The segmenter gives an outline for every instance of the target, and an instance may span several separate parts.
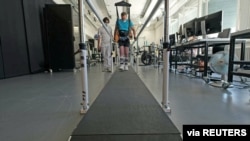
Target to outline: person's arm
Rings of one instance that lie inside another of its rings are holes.
[[[134,25],[132,21],[130,21],[131,30],[132,30],[134,36],[134,40],[138,39],[137,38],[136,35],[136,31]]]
[[[111,33],[111,38],[114,39],[113,31],[111,27],[110,26],[111,31],[110,35]]]
[[[98,51],[102,50],[101,49],[101,41],[100,28],[98,31],[98,44],[97,48],[98,46]]]
[[[117,42],[118,42],[119,34],[119,30],[117,26],[115,26],[114,35],[114,41]]]
[[[136,31],[134,26],[132,26],[131,28],[132,32],[133,30],[134,40],[138,39],[136,37]]]
[[[99,35],[98,42],[98,51],[102,50],[101,49],[101,45],[100,47],[101,41],[100,37]]]

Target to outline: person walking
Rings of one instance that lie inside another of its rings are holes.
[[[107,32],[103,26],[98,29],[98,36],[99,34],[98,43],[98,50],[101,51],[103,58],[103,71],[106,71],[111,72],[112,70],[112,58],[111,54],[112,50],[112,37],[109,36],[112,35],[112,28],[108,25],[110,22],[108,17],[105,17],[103,20],[103,21],[105,24],[106,28],[107,28],[109,33],[107,33]]]
[[[130,43],[130,39],[129,39],[131,35],[130,34],[130,30],[134,31],[133,32],[134,38],[135,41],[136,39],[136,33],[133,22],[132,21],[127,19],[127,14],[126,12],[122,12],[121,15],[121,19],[117,20],[116,27],[116,33],[119,33],[119,39],[118,41],[120,53],[120,70],[126,70],[127,72],[128,68],[129,51]]]

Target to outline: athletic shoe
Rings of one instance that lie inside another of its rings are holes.
[[[108,72],[112,72],[112,69],[110,68],[107,69]]]
[[[125,65],[124,70],[127,71],[128,71],[128,65]]]
[[[124,64],[121,64],[120,68],[118,69],[123,70],[124,70]]]
[[[102,72],[104,72],[108,71],[108,68],[104,67],[102,70]]]

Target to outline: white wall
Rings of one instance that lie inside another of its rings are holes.
[[[238,0],[238,6],[237,21],[237,30],[241,30],[248,29],[250,28],[250,7],[249,9],[250,4],[250,0]]]
[[[154,28],[145,28],[143,32],[141,34],[139,40],[139,46],[141,47],[146,44],[147,45],[149,45],[153,42],[155,42],[155,32]]]
[[[214,0],[209,0],[208,5],[208,14],[214,13],[219,11],[222,10],[223,14],[223,19],[222,17],[223,22],[222,23],[222,27],[223,29],[227,28],[231,28],[231,31],[234,32],[235,32],[236,27],[237,13],[237,0]],[[238,1],[242,1],[240,0],[238,0]]]
[[[94,35],[97,34],[97,30],[99,30],[95,27],[85,18],[85,25],[84,23],[85,31],[85,40],[86,42],[89,38],[90,39],[94,38]],[[75,46],[75,50],[78,50],[79,46],[78,45],[80,41],[79,28],[80,27],[76,26],[74,28],[74,34],[75,40],[74,44]]]
[[[154,28],[155,32],[154,38],[155,36],[155,42],[156,44],[160,44],[160,39],[163,39],[164,35],[164,29],[163,18],[162,18],[155,24]]]
[[[146,39],[148,42],[149,43],[155,42],[155,30],[153,25],[151,25],[151,27],[147,29],[144,30],[142,34],[142,36],[146,37]]]
[[[249,29],[250,27],[250,11],[249,7],[250,3],[250,0],[238,0],[237,18],[237,24],[236,29],[237,31],[242,30]],[[250,43],[249,41],[246,45],[246,47],[247,47],[245,56],[248,61],[250,60]],[[240,48],[236,49],[236,54],[239,55],[240,53],[240,49],[238,49]]]
[[[90,21],[85,18],[85,28],[86,36],[88,36],[92,38],[94,38],[94,35],[97,34],[98,30],[98,28],[94,26],[90,23]]]

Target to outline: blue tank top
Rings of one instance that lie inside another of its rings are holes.
[[[116,24],[117,24],[117,25],[120,31],[121,30],[128,31],[128,29],[134,26],[133,24],[134,23],[130,21],[132,20],[128,21],[129,20],[124,21],[120,19],[119,19]],[[130,22],[130,23],[129,24],[129,22]],[[130,26],[130,27],[129,28],[129,26]]]

